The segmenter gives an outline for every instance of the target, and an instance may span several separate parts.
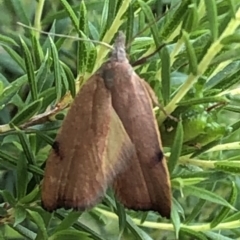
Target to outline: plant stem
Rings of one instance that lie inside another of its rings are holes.
[[[169,223],[161,223],[157,222],[145,221],[142,223],[141,224],[141,219],[133,218],[131,218],[134,223],[139,226],[142,227],[154,229],[160,229],[170,231],[175,231],[173,224]],[[210,223],[204,223],[206,224],[202,224],[190,225],[192,226],[181,224],[181,227],[195,231],[205,231],[212,230]],[[236,220],[234,221],[223,223],[218,224],[217,226],[213,228],[214,230],[231,229],[239,228],[240,224],[240,220]],[[118,220],[118,216],[115,213],[104,210],[99,208],[95,208],[95,210],[99,212],[108,218],[110,218],[114,220]]]
[[[108,30],[105,34],[102,40],[103,42],[108,43],[112,40],[116,32],[117,32],[123,21],[121,18],[128,8],[131,2],[131,0],[124,0],[112,24]],[[97,57],[95,63],[95,65],[93,71],[94,73],[102,64],[103,60],[107,54],[109,50],[108,48],[104,47],[99,45],[97,48]]]
[[[235,150],[240,149],[240,141],[236,142],[232,142],[232,143],[221,144],[217,145],[206,151],[207,152],[221,151],[226,150]]]
[[[39,0],[37,5],[36,10],[34,22],[34,26],[38,31],[35,31],[35,35],[37,39],[39,39],[41,28],[41,18],[44,4],[45,0]]]
[[[218,96],[222,96],[227,94],[236,95],[240,95],[240,89],[238,88],[234,89],[228,89],[218,94]]]
[[[203,160],[195,159],[191,159],[189,155],[184,156],[180,157],[178,163],[181,164],[189,164],[193,165],[206,169],[211,169],[215,168],[215,165],[214,164],[218,161],[208,160]]]

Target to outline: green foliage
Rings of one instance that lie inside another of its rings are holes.
[[[117,239],[224,239],[240,239],[239,222],[240,197],[238,193],[240,188],[240,143],[239,98],[240,40],[240,5],[238,0],[176,0],[172,1],[150,0],[134,0],[53,1],[1,0],[0,5],[1,10],[0,49],[0,215],[0,239],[58,239],[94,239],[98,240]],[[54,34],[64,34],[111,44],[118,30],[122,30],[126,33],[129,58],[132,63],[149,55],[157,49],[159,50],[135,69],[140,76],[150,83],[168,113],[180,120],[176,122],[157,109],[156,114],[161,132],[164,149],[170,170],[173,196],[171,220],[167,220],[152,212],[144,213],[127,210],[115,200],[110,190],[102,203],[92,210],[81,212],[68,211],[61,209],[53,213],[49,213],[42,209],[40,201],[41,181],[44,171],[44,167],[50,148],[66,112],[66,108],[78,89],[99,66],[106,60],[109,48],[102,44],[97,44],[93,41],[74,40],[67,37],[40,34],[39,29]],[[17,22],[33,26],[35,30],[18,25]],[[166,8],[166,3],[172,3]]]

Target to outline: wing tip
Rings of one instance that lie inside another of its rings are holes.
[[[56,201],[44,201],[42,198],[41,203],[41,205],[43,209],[49,212],[52,212],[58,209],[60,209],[62,208],[66,210],[72,209],[76,211],[84,211],[90,209],[96,205],[99,201],[90,202],[85,202],[85,203],[78,201],[70,199],[70,200],[63,199],[59,199]]]
[[[171,215],[171,202],[168,198],[163,204],[157,202],[153,203],[148,201],[146,202],[140,202],[142,203],[135,201],[133,202],[132,200],[126,201],[126,199],[121,198],[121,196],[116,195],[116,197],[122,205],[126,208],[130,210],[139,211],[143,211],[143,212],[147,211],[151,211],[159,213],[162,217],[164,217],[168,219],[170,219]]]
[[[167,207],[163,209],[162,206],[160,209],[157,205],[157,207],[151,206],[133,206],[129,207],[125,207],[128,209],[136,211],[141,211],[145,212],[147,211],[151,211],[159,213],[162,217],[164,217],[168,219],[170,219],[171,215],[171,208]]]
[[[80,205],[74,205],[66,203],[62,204],[63,203],[55,203],[51,205],[43,204],[45,203],[41,202],[41,205],[44,210],[48,212],[53,212],[57,210],[57,209],[61,209],[62,208],[66,210],[68,210],[72,209],[76,211],[84,211],[91,207],[88,207]]]

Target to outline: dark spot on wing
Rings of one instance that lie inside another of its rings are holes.
[[[54,141],[54,144],[53,142],[52,147],[55,152],[59,157],[60,155],[60,145],[58,141]]]
[[[163,160],[164,156],[162,151],[160,150],[155,154],[156,155],[152,157],[150,162],[148,163],[150,163],[150,167],[154,167],[159,164],[161,164],[159,163]]]
[[[157,154],[157,161],[162,161],[162,160],[164,156],[163,157],[163,152],[160,150]]]

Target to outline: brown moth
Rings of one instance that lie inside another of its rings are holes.
[[[92,207],[101,200],[107,188],[117,174],[123,170],[135,150],[118,116],[112,107],[111,99],[111,95],[105,84],[102,74],[105,70],[100,68],[100,70],[92,76],[82,88],[73,102],[53,145],[53,147],[47,160],[42,187],[42,204],[45,209],[49,211],[62,207],[67,208],[73,208],[81,210]]]
[[[47,161],[42,189],[42,199],[43,207],[50,211],[60,207],[82,209],[90,208],[100,201],[109,185],[114,181],[113,185],[118,198],[125,207],[136,210],[151,210],[158,211],[162,216],[170,217],[171,205],[171,197],[169,176],[163,152],[159,132],[154,114],[152,101],[156,102],[156,98],[150,86],[136,74],[126,58],[123,33],[119,33],[109,60],[90,78],[77,95],[67,115]]]
[[[160,139],[160,135],[155,117],[153,111],[152,101],[156,99],[150,86],[136,74],[126,58],[125,47],[125,36],[120,32],[116,40],[114,48],[109,62],[106,63],[104,69],[104,78],[107,88],[110,89],[112,96],[112,105],[122,122],[124,127],[136,149],[136,153],[131,159],[130,166],[118,175],[114,182],[114,187],[117,197],[125,207],[136,210],[153,210],[158,212],[165,217],[170,217],[171,207],[171,195],[169,175],[165,158],[162,151],[162,144]]]

